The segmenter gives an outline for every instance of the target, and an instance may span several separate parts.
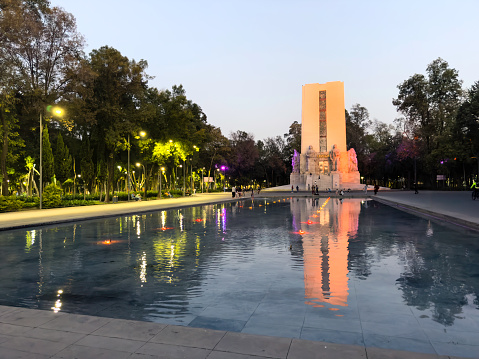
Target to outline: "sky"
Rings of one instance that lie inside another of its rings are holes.
[[[398,85],[416,73],[426,74],[426,66],[439,57],[448,62],[450,67],[457,69],[464,88],[468,88],[479,79],[479,20],[479,1],[407,0],[398,1],[266,0],[196,0],[190,1],[164,0],[51,0],[52,6],[58,6],[73,14],[77,22],[77,29],[86,39],[86,53],[106,45],[115,48],[130,59],[148,61],[148,75],[155,76],[148,84],[160,90],[183,84],[188,98],[199,105],[207,116],[208,123],[221,128],[223,135],[227,136],[239,130],[253,134],[256,140],[285,135],[294,121],[301,123],[301,88],[304,84],[343,81],[345,89],[345,106],[348,110],[356,103],[368,108],[370,119],[388,123],[401,116],[392,104],[392,99],[398,96]]]

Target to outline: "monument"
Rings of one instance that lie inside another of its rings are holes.
[[[301,143],[301,153],[295,152],[293,158],[293,171],[290,177],[290,182],[294,187],[298,186],[301,190],[310,190],[317,185],[319,190],[335,189],[362,189],[355,150],[346,148],[346,129],[344,95],[344,83],[339,81],[322,84],[309,84],[302,86],[302,120]]]

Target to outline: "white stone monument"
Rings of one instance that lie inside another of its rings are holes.
[[[294,187],[298,186],[302,190],[310,190],[317,185],[319,190],[351,189],[355,190],[362,189],[355,149],[346,150],[346,128],[344,98],[344,83],[337,81],[324,84],[310,84],[302,86],[302,116],[301,155],[295,151],[293,158],[293,172],[290,177],[290,182]]]

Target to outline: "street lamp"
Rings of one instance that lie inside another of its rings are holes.
[[[160,172],[159,187],[160,185],[159,190],[159,197],[161,200],[162,196],[162,179],[165,169],[166,168],[162,167],[160,169],[161,174]]]
[[[145,194],[144,192],[145,200],[146,200],[147,193],[146,192],[146,170],[144,165],[140,163],[136,163],[136,167],[140,168],[138,167],[142,166],[143,168],[143,174],[145,178]]]
[[[40,127],[40,169],[39,167],[40,173],[40,179],[39,183],[40,185],[39,192],[40,198],[39,209],[42,209],[43,191],[43,159],[42,161],[43,153],[43,130],[42,115],[42,111],[40,111],[39,121]],[[48,105],[47,110],[48,111],[57,116],[61,116],[63,114],[63,110],[59,107],[50,108],[52,107]]]
[[[224,176],[223,187],[225,193],[226,190],[226,179],[225,174],[226,166],[221,166],[221,170],[223,171]]]
[[[131,184],[130,169],[130,133],[128,133],[128,159],[127,178],[128,183],[127,187],[128,201],[130,201],[130,188]],[[146,132],[144,131],[140,131],[139,133],[139,137],[144,137],[146,136]]]

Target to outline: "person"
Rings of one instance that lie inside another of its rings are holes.
[[[236,194],[236,189],[234,185],[232,188],[232,198],[235,198]]]
[[[296,188],[296,192],[299,192],[299,186],[297,184]]]
[[[294,187],[292,184],[291,189],[291,193],[295,192],[294,191]]]
[[[418,194],[418,187],[417,180],[414,184],[415,194]]]
[[[475,180],[473,180],[473,182],[471,186],[471,189],[473,190],[474,196],[472,197],[479,197],[479,189]]]
[[[254,198],[254,187],[252,187],[251,190],[251,198]]]
[[[367,194],[368,186],[369,185],[365,184],[364,191],[365,194]]]
[[[379,185],[376,184],[374,187],[374,194],[376,195],[378,193],[379,189]]]
[[[135,199],[135,201],[141,201],[141,195],[140,194],[136,194]]]
[[[260,194],[261,188],[261,186],[258,186],[257,194]]]

